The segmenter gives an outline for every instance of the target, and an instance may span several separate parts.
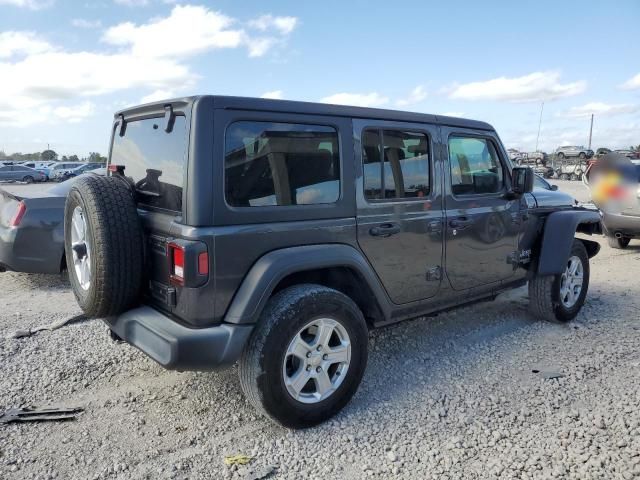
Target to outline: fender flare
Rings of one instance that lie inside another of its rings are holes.
[[[344,244],[320,244],[279,249],[268,253],[263,256],[254,264],[245,277],[231,303],[224,318],[225,323],[242,324],[251,324],[257,322],[262,311],[275,288],[281,280],[291,274],[309,270],[336,267],[345,267],[350,268],[357,272],[369,286],[375,297],[383,314],[388,317],[391,311],[391,303],[377,276],[370,265],[359,251],[352,247]]]
[[[545,222],[537,273],[541,275],[555,275],[563,272],[570,253],[576,231],[580,230],[578,226],[584,226],[583,230],[589,233],[600,232],[600,217],[598,211],[586,210],[564,210],[551,213],[547,218]],[[594,256],[599,251],[599,243],[587,240],[582,240],[585,244],[590,257]]]

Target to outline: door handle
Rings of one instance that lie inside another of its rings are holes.
[[[449,221],[449,226],[453,228],[463,228],[471,224],[472,220],[467,217],[458,217]]]
[[[370,235],[375,236],[385,237],[389,237],[395,234],[400,233],[401,230],[399,224],[389,223],[385,223],[375,227],[371,228],[369,231]]]

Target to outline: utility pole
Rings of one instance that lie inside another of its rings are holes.
[[[544,101],[542,101],[540,114],[539,121],[538,131],[536,141],[535,151],[537,152],[538,151],[539,137],[540,137],[541,125],[542,118],[544,105]]]
[[[592,134],[593,128],[594,114],[592,114],[591,117],[590,130],[589,137],[588,148],[591,149],[592,145]]]

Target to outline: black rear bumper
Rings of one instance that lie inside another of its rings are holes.
[[[238,359],[253,329],[253,325],[236,325],[226,324],[205,328],[188,328],[178,323],[164,314],[148,306],[143,306],[105,320],[112,331],[121,338],[137,348],[166,368],[176,370],[212,370],[232,364]]]

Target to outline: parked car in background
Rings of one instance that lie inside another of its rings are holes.
[[[603,147],[597,149],[594,156],[595,158],[599,158],[605,155],[606,154],[611,152],[611,149]]]
[[[599,210],[602,218],[603,232],[606,236],[610,247],[618,249],[625,249],[633,238],[640,238],[640,160],[633,159],[621,168],[622,173],[633,182],[637,182],[637,186],[631,193],[631,198],[627,197],[621,204],[615,202],[611,205],[603,204],[598,204],[597,198],[593,200]],[[593,190],[598,188],[595,184],[595,172],[600,168],[599,161],[591,164],[583,179],[584,184]]]
[[[45,180],[48,180],[50,175],[51,167],[56,164],[56,162],[48,161],[39,161],[37,162],[29,161],[20,163],[20,165],[29,167],[34,169],[44,174],[46,178]]]
[[[69,178],[73,178],[83,173],[94,170],[100,168],[104,168],[106,165],[99,163],[88,163],[66,171],[59,175],[58,181],[65,181],[69,179]]]
[[[555,154],[558,159],[577,157],[581,159],[586,159],[591,158],[594,154],[593,150],[586,148],[583,146],[561,146],[556,149]]]
[[[561,180],[569,180],[574,181],[581,180],[588,167],[588,160],[577,157],[571,158],[557,158],[553,163],[554,176]]]
[[[552,167],[546,165],[546,162],[538,157],[522,157],[514,162],[519,165],[523,166],[527,166],[533,169],[536,174],[541,176],[545,178],[550,178],[554,175],[554,171]]]
[[[0,167],[0,181],[22,181],[27,183],[46,181],[46,176],[42,173],[32,168],[21,165],[7,165]]]
[[[65,268],[63,239],[64,235],[63,219],[66,197],[74,181],[82,177],[78,177],[67,182],[53,186],[43,192],[31,191],[26,194],[16,195],[0,188],[0,272],[8,270],[31,273],[59,273]],[[106,169],[102,168],[91,172],[102,175],[106,175]]]
[[[57,162],[51,169],[49,177],[52,180],[58,181],[64,174],[65,172],[83,165],[85,164],[82,162]]]
[[[517,162],[523,155],[519,150],[512,148],[510,148],[506,150],[511,161]]]
[[[613,151],[624,156],[630,159],[636,159],[640,158],[640,152],[636,152],[628,149],[619,149]]]

